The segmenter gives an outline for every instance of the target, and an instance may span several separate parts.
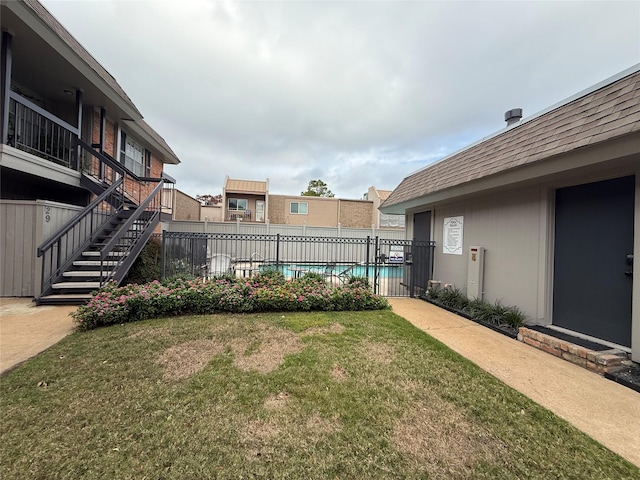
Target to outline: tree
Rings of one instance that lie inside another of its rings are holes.
[[[302,196],[331,197],[335,196],[328,188],[326,183],[319,179],[317,180],[311,180],[308,185],[307,190],[301,193]]]
[[[205,194],[206,195],[198,195],[196,196],[196,200],[200,202],[202,206],[210,206],[218,204],[222,202],[222,195],[220,194],[214,196]]]

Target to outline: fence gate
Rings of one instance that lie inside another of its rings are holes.
[[[164,278],[176,275],[187,275],[209,278],[220,275],[234,275],[238,277],[250,277],[268,269],[276,269],[282,272],[286,278],[296,278],[307,272],[314,272],[322,275],[334,285],[346,284],[352,276],[368,278],[375,293],[385,296],[419,296],[425,291],[432,274],[434,242],[423,241],[382,239],[378,237],[355,238],[300,236],[175,232],[164,231],[162,243],[162,272]]]

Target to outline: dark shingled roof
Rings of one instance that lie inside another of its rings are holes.
[[[398,204],[420,197],[543,160],[581,148],[599,143],[634,132],[640,131],[640,69],[636,68],[633,72],[626,76],[529,120],[524,120],[519,124],[421,170],[405,178],[384,203],[384,207]]]

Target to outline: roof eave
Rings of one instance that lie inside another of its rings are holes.
[[[34,9],[34,6],[26,2],[6,2],[4,5],[29,24],[33,31],[45,41],[101,92],[122,112],[122,116],[137,120],[142,119],[142,114],[128,97],[118,92],[93,68],[83,59],[70,43],[64,40],[53,28],[51,22],[66,32],[69,32],[40,4],[47,16],[46,19]],[[82,49],[99,65],[97,61],[78,42],[78,46]],[[105,75],[110,75],[105,69]]]
[[[163,164],[169,164],[176,165],[180,163],[180,161],[173,151],[165,144],[163,144],[155,138],[138,122],[126,120],[127,127],[140,139],[152,147],[151,149],[158,153],[162,158]]]

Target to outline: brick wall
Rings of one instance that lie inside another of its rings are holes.
[[[125,179],[125,190],[130,197],[137,202],[145,199],[158,184],[154,182],[137,182],[129,178]],[[116,124],[107,118],[105,128],[105,135],[104,152],[117,160],[119,159],[118,144],[118,128]],[[101,117],[99,109],[95,109],[93,113],[91,139],[92,143],[100,143],[100,127]],[[163,161],[152,152],[151,157],[151,177],[156,178],[160,178],[163,171]],[[115,178],[114,172],[109,168],[105,168],[105,176],[108,178]],[[94,156],[93,160],[95,169],[97,169],[98,161]],[[197,216],[192,219],[199,219],[199,211]]]
[[[268,214],[269,222],[273,224],[285,224],[285,196],[270,195],[268,201]]]
[[[372,224],[373,214],[373,202],[360,200],[339,200],[339,219],[341,226],[353,228],[370,228]]]
[[[200,203],[192,197],[178,190],[174,190],[173,220],[189,220],[200,221]]]

